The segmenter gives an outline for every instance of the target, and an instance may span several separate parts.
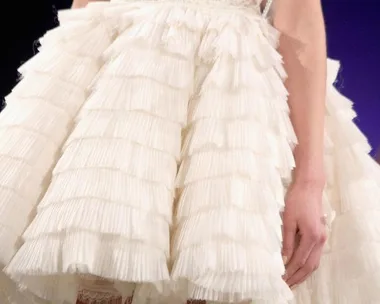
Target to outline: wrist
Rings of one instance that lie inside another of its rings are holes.
[[[317,149],[317,147],[303,146],[299,145],[294,148],[295,168],[293,174],[293,178],[302,182],[306,184],[325,184],[324,159],[324,153],[323,149]]]
[[[324,167],[323,157],[319,157],[314,155],[309,157],[300,157],[295,159],[296,165],[293,171],[293,181],[304,185],[310,186],[315,185],[313,186],[324,187],[326,181]]]
[[[293,183],[296,183],[302,185],[306,187],[315,187],[322,188],[325,186],[326,180],[325,174],[323,169],[323,165],[313,165],[315,166],[301,167],[296,167],[293,172]]]

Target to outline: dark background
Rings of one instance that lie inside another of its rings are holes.
[[[328,52],[330,57],[341,60],[342,68],[337,85],[342,92],[351,99],[355,101],[355,108],[359,115],[357,123],[370,140],[372,146],[376,147],[380,145],[380,19],[380,0],[322,0],[326,18],[326,23],[328,34]],[[21,6],[21,1],[8,0],[1,8],[0,15],[1,52],[0,63],[0,98],[8,94],[18,77],[16,71],[17,67],[35,53],[37,46],[36,39],[41,36],[48,29],[57,25],[56,10],[71,6],[71,0],[26,0]]]

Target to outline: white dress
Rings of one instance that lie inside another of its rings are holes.
[[[90,4],[87,8],[60,12],[61,26],[47,33],[43,39],[41,52],[20,68],[23,78],[6,99],[8,105],[0,116],[0,262],[4,269],[0,283],[3,304],[75,303],[78,291],[109,284],[109,296],[133,297],[134,304],[181,304],[191,299],[233,303],[249,300],[256,304],[380,304],[380,168],[367,154],[370,149],[366,139],[352,121],[355,115],[350,102],[334,88],[333,83],[339,68],[336,62],[328,61],[328,87],[326,101],[325,158],[328,181],[324,194],[324,205],[330,224],[329,237],[319,269],[293,293],[282,279],[284,268],[281,255],[282,238],[280,213],[284,205],[284,196],[294,165],[292,150],[297,142],[289,116],[282,59],[276,50],[278,34],[259,10],[259,3],[249,0],[165,0],[161,1],[111,0],[111,2]]]

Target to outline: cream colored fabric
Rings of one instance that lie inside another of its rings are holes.
[[[281,211],[284,205],[284,196],[294,165],[292,150],[297,141],[290,122],[281,56],[276,51],[278,34],[260,14],[259,4],[246,1],[119,1],[91,4],[87,8],[61,12],[61,26],[47,33],[43,39],[40,53],[21,67],[23,79],[7,98],[8,107],[0,114],[0,259],[5,271],[25,293],[17,295],[16,285],[4,278],[4,303],[31,304],[20,299],[33,294],[54,304],[75,303],[78,294],[97,297],[133,297],[133,303],[180,304],[192,299],[234,303],[250,299],[259,304],[290,304],[294,295],[280,277],[284,272],[281,255]],[[329,87],[326,102],[326,168],[328,175],[324,204],[332,229],[320,269],[295,291],[294,304],[352,304],[380,302],[380,261],[378,207],[380,199],[379,168],[367,154],[369,148],[366,139],[351,121],[355,115],[349,103],[332,85],[338,69],[337,63],[329,61]]]
[[[263,8],[263,13],[262,13],[265,18],[268,14],[271,8],[274,1],[275,0],[267,0],[265,3],[264,10]]]

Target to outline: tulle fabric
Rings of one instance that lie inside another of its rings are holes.
[[[60,12],[61,26],[43,36],[41,52],[20,68],[23,78],[6,100],[8,105],[0,116],[0,180],[0,262],[4,266],[3,303],[21,304],[40,303],[68,304],[93,299],[94,303],[115,302],[133,298],[132,304],[184,304],[189,299],[200,299],[212,303],[237,303],[249,301],[260,304],[351,304],[380,302],[380,250],[377,242],[380,230],[377,218],[380,196],[380,169],[368,155],[369,147],[365,137],[352,122],[355,115],[350,103],[332,85],[339,68],[337,62],[329,61],[328,93],[326,100],[326,169],[328,180],[323,201],[329,224],[329,238],[320,268],[311,278],[292,292],[282,279],[284,267],[281,255],[281,217],[286,189],[291,181],[294,162],[292,151],[297,142],[289,117],[282,59],[276,50],[278,34],[260,14],[258,3],[210,1],[113,1],[93,4],[84,9]]]

